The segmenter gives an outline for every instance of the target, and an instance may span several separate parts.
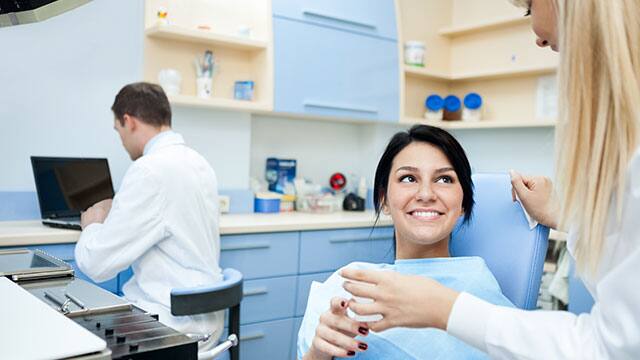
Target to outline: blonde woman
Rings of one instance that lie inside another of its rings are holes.
[[[569,229],[568,249],[575,259],[579,273],[595,300],[591,313],[578,316],[565,312],[525,311],[493,305],[465,292],[454,291],[433,280],[410,277],[396,273],[361,270],[343,270],[342,275],[349,279],[374,283],[374,287],[348,282],[343,287],[354,295],[375,299],[373,304],[350,303],[351,310],[362,315],[383,313],[384,319],[368,325],[371,330],[380,331],[393,327],[427,327],[440,328],[496,358],[587,359],[638,359],[640,355],[640,135],[640,0],[511,0],[517,5],[525,7],[533,18],[533,29],[538,37],[537,45],[550,47],[561,54],[559,73],[561,114],[557,130],[557,148],[558,201],[553,200],[551,182],[546,178],[512,175],[513,186],[528,211],[540,222],[555,228]]]

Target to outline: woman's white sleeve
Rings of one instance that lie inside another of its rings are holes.
[[[488,353],[492,358],[505,359],[530,359],[534,358],[549,359],[637,359],[640,354],[640,282],[637,277],[640,267],[640,248],[636,248],[632,253],[605,275],[597,285],[598,297],[590,313],[578,315],[562,311],[529,311],[507,308],[490,304],[467,293],[462,293],[456,301],[452,310],[447,327],[448,333]],[[635,241],[632,239],[625,239],[622,241]]]

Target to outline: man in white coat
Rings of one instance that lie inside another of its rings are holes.
[[[75,249],[75,258],[80,269],[96,282],[109,280],[131,265],[134,275],[123,287],[124,298],[150,312],[159,314],[161,322],[181,332],[212,335],[209,341],[200,347],[204,350],[216,344],[223,327],[223,312],[193,316],[173,317],[170,312],[170,292],[172,288],[189,287],[212,284],[222,279],[219,263],[220,246],[218,220],[218,200],[216,175],[206,160],[194,150],[186,146],[182,136],[171,130],[171,107],[165,94],[159,86],[147,83],[136,83],[125,86],[117,95],[112,108],[115,117],[114,126],[133,162],[127,171],[113,200],[105,200],[96,204],[83,213],[81,219],[82,233]]]

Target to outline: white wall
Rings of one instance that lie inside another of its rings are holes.
[[[72,11],[39,23],[4,28],[0,28],[0,43],[3,49],[0,61],[0,155],[0,191],[35,190],[29,157],[33,155],[62,156],[108,157],[116,188],[130,163],[113,126],[113,116],[110,110],[115,94],[123,85],[143,78],[143,2],[139,0],[95,0]],[[219,187],[223,189],[239,189],[248,188],[250,148],[250,115],[246,114],[174,108],[173,127],[183,134],[188,143],[207,158],[218,174]]]
[[[0,58],[0,123],[0,190],[35,190],[29,156],[34,155],[63,156],[108,156],[114,179],[120,179],[129,161],[113,128],[113,118],[110,109],[114,96],[122,85],[140,79],[142,72],[142,2],[138,0],[96,0],[69,12],[39,23],[0,28],[0,43],[3,49]]]
[[[218,179],[219,189],[248,189],[250,149],[251,145],[251,116],[245,113],[214,111],[198,109],[187,109],[173,107],[173,128],[183,135],[187,144],[204,156],[214,168]]]
[[[377,163],[389,140],[395,133],[409,127],[398,125],[360,125],[304,120],[278,119],[267,117],[255,117],[252,124],[251,176],[264,178],[265,158],[272,156],[298,159],[298,174],[322,185],[327,185],[329,177],[335,170],[346,173],[353,172],[366,176],[371,187]],[[526,173],[553,176],[553,151],[554,131],[550,129],[523,128],[519,129],[466,130],[452,132],[464,148],[475,172],[503,172],[513,169]]]
[[[3,49],[0,59],[0,182],[0,191],[34,190],[29,155],[65,156],[108,156],[116,187],[130,162],[114,130],[110,107],[117,92],[124,84],[142,79],[143,4],[141,0],[93,0],[88,4],[44,22],[0,29],[0,43]],[[378,159],[392,134],[405,127],[398,125],[361,125],[331,122],[283,119],[229,112],[174,108],[174,128],[185,136],[188,143],[207,158],[217,172],[221,189],[247,189],[250,175],[263,178],[265,159],[269,156],[297,158],[299,174],[325,185],[334,171],[362,173],[371,182]],[[502,171],[513,168],[532,173],[552,175],[553,129],[511,129],[507,130],[479,130],[454,132],[465,148],[476,171]]]

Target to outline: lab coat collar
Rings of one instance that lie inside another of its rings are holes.
[[[183,137],[179,134],[171,130],[161,132],[148,141],[144,148],[143,152],[143,156],[165,147],[175,145],[181,145],[185,144]]]

